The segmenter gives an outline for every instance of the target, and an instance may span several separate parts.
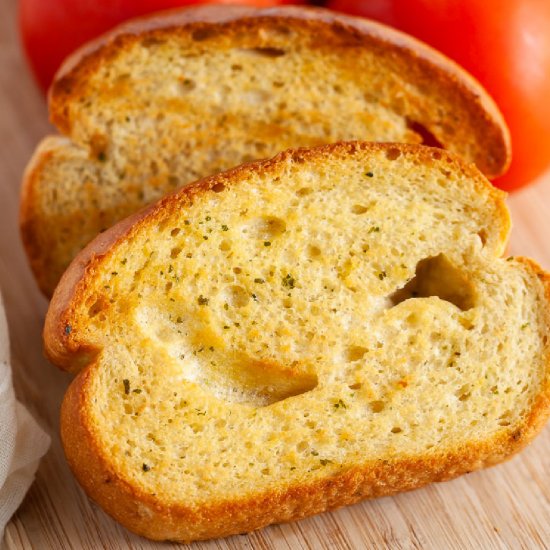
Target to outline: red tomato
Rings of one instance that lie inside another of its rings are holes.
[[[41,87],[46,90],[64,58],[79,46],[125,20],[152,12],[186,5],[215,3],[222,4],[246,4],[264,7],[292,3],[301,3],[290,0],[19,0],[19,18],[20,30],[24,47],[34,73]]]
[[[501,188],[511,190],[527,184],[550,167],[550,0],[330,0],[327,6],[349,13],[369,17],[393,26],[415,36],[438,49],[469,70],[484,86],[496,101],[504,115],[511,132],[513,158],[509,172],[494,183]]]

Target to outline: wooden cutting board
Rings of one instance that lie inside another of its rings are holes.
[[[108,548],[113,549],[168,549],[179,545],[151,543],[126,531],[89,501],[73,480],[64,459],[58,435],[59,405],[70,378],[53,368],[42,356],[41,331],[47,303],[37,290],[26,263],[18,234],[17,219],[20,180],[24,166],[39,138],[49,131],[45,102],[31,80],[23,61],[16,33],[15,0],[3,0],[0,4],[0,286],[4,295],[9,323],[17,394],[53,438],[52,448],[40,465],[36,480],[23,504],[7,528],[4,542],[8,549],[35,548],[41,550]],[[252,534],[208,543],[196,543],[195,548],[284,548],[289,549],[312,548],[434,548],[550,548],[550,425],[529,448],[506,464],[409,493],[367,502],[291,524],[273,526]],[[511,253],[531,256],[550,269],[550,176],[509,199],[515,225],[511,245]]]

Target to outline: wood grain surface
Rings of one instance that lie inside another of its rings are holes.
[[[0,0],[0,284],[5,300],[9,324],[17,395],[52,436],[53,445],[40,466],[36,480],[21,507],[7,527],[4,543],[7,549],[166,549],[186,546],[164,543],[155,544],[131,534],[108,517],[84,495],[73,479],[65,462],[58,434],[59,406],[70,377],[59,372],[44,359],[42,354],[41,331],[47,303],[38,291],[26,262],[19,236],[17,223],[20,180],[25,164],[38,140],[49,131],[45,101],[35,86],[24,64],[16,30],[16,0]],[[196,543],[193,548],[313,549],[384,548],[401,549],[492,548],[550,548],[550,425],[529,448],[506,464],[409,493],[367,502],[291,524],[276,525],[254,533],[206,543]],[[548,269],[550,265],[550,176],[508,199],[513,215],[514,227],[510,248],[511,253],[532,256]]]

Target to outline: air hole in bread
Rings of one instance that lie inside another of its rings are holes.
[[[245,403],[257,407],[263,407],[314,390],[318,383],[317,375],[303,366],[295,365],[291,367],[274,362],[255,359],[245,355],[219,356],[217,351],[213,351],[204,361],[199,361],[195,368],[193,380],[203,386],[205,390],[212,393],[219,399],[231,402]]]
[[[398,159],[401,155],[401,153],[399,149],[395,148],[391,148],[386,151],[386,158],[391,161]]]
[[[485,246],[488,237],[487,232],[485,229],[481,229],[478,233],[478,235],[480,239],[483,246]]]
[[[91,319],[92,318],[96,316],[103,311],[108,307],[108,303],[106,299],[104,297],[100,297],[89,307],[88,311],[88,315]]]
[[[254,48],[248,48],[239,50],[243,53],[246,53],[263,57],[272,58],[282,57],[282,56],[286,55],[286,51],[282,49],[278,48],[270,47],[258,47]]]
[[[243,233],[248,233],[250,237],[258,239],[266,242],[270,242],[270,240],[282,234],[286,229],[286,224],[284,220],[276,217],[268,216],[264,216],[253,220],[243,229]]]
[[[498,424],[503,427],[508,426],[511,424],[510,418],[512,417],[511,411],[508,410],[503,413],[499,418]]]
[[[321,253],[321,249],[318,246],[314,245],[308,245],[307,250],[307,254],[310,259],[315,259],[320,257],[322,252]]]
[[[196,82],[189,78],[180,78],[179,80],[178,78],[177,92],[181,95],[185,95],[190,92],[196,88]]]
[[[440,148],[444,148],[442,144],[428,128],[419,122],[411,119],[407,119],[407,127],[415,133],[422,139],[421,143],[428,146]]]
[[[368,207],[363,205],[359,205],[357,204],[352,206],[351,211],[353,213],[359,215],[366,213],[368,211]]]
[[[171,236],[174,237],[178,235],[180,231],[180,229],[181,228],[177,227],[173,229],[172,229],[170,233]]]
[[[422,298],[435,296],[451,303],[463,311],[471,309],[475,304],[475,288],[470,279],[443,254],[421,260],[417,265],[415,276],[402,288],[393,293],[390,297],[391,303],[395,306],[406,300],[413,298]]]
[[[181,248],[177,247],[175,247],[171,249],[170,256],[173,259],[177,258],[181,252]]]
[[[363,346],[353,345],[348,347],[345,351],[344,357],[347,362],[353,362],[358,360],[362,358],[369,350]]]
[[[240,308],[245,306],[250,302],[250,297],[247,291],[242,287],[237,285],[233,285],[225,289],[225,300],[228,305],[235,308]]]
[[[385,402],[380,400],[376,400],[371,402],[370,405],[372,412],[377,413],[382,412],[385,408]]]
[[[461,401],[465,401],[469,399],[471,395],[470,388],[468,385],[463,385],[456,393],[456,395],[460,402]]]
[[[225,185],[222,183],[220,182],[212,186],[211,190],[217,193],[219,193],[225,190]]]

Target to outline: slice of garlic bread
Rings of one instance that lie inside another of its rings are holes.
[[[251,163],[188,186],[102,234],[75,259],[56,290],[45,322],[45,349],[51,360],[62,368],[79,373],[69,388],[62,407],[61,431],[68,462],[86,492],[112,516],[133,531],[154,539],[195,540],[249,531],[271,523],[297,519],[358,500],[415,488],[505,460],[531,440],[548,418],[550,407],[550,279],[533,261],[501,258],[510,225],[504,198],[476,169],[444,151],[416,145],[342,143],[318,148],[287,151],[268,161]]]
[[[42,290],[50,296],[62,273],[77,252],[95,236],[119,220],[178,187],[249,160],[270,157],[284,149],[353,139],[438,144],[463,156],[491,177],[506,170],[510,154],[508,134],[500,113],[479,84],[446,58],[415,40],[378,24],[311,8],[294,7],[260,10],[251,8],[210,6],[188,9],[125,25],[77,54],[62,69],[50,92],[51,120],[67,138],[47,137],[37,150],[26,173],[21,206],[22,235],[33,271]]]

